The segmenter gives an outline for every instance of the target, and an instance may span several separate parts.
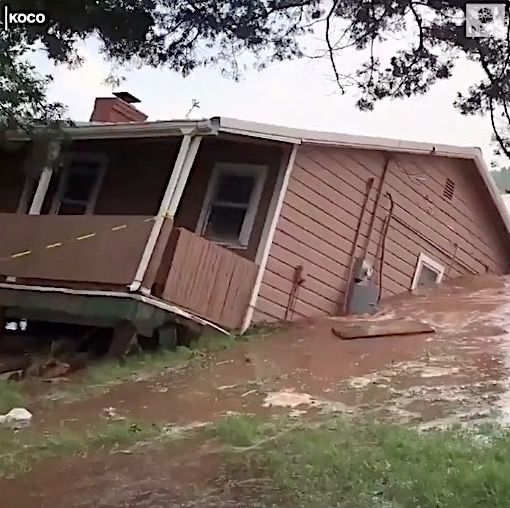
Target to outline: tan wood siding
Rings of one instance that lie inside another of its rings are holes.
[[[335,313],[346,289],[350,250],[356,231],[368,179],[374,177],[374,183],[360,230],[356,255],[360,255],[366,242],[378,188],[385,164],[385,154],[376,151],[342,148],[303,146],[299,149],[275,234],[254,315],[254,321],[284,319],[292,290],[295,266],[304,266],[304,282],[298,290],[293,319]],[[389,210],[389,201],[384,193],[390,192],[395,203],[386,243],[383,271],[383,297],[409,291],[420,251],[444,265],[450,278],[472,273],[503,273],[508,270],[507,237],[490,197],[472,161],[431,156],[392,154],[368,249],[369,256],[375,257],[375,281],[378,282],[381,233]],[[443,195],[447,177],[455,183],[452,200],[448,200]]]
[[[258,269],[256,264],[185,229],[180,228],[173,230],[170,241],[174,245],[170,270],[162,295],[163,299],[188,310],[221,326],[231,329],[239,329],[247,310]]]

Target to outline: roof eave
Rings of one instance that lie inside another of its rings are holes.
[[[187,120],[129,123],[99,123],[64,127],[61,132],[62,137],[68,137],[74,140],[99,139],[125,139],[149,137],[162,137],[181,136],[190,134],[195,135],[217,135],[219,124],[213,119],[205,119],[203,120]],[[9,135],[9,139],[13,141],[28,141],[30,138],[25,132],[20,132]]]

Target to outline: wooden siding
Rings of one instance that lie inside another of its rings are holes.
[[[256,264],[237,255],[232,252],[182,228],[177,228],[172,233],[170,240],[173,244],[171,265],[162,295],[163,299],[228,329],[239,329],[247,310],[258,268]]]
[[[245,163],[267,165],[269,168],[247,248],[232,249],[236,254],[251,260],[255,260],[267,213],[274,189],[277,176],[281,163],[282,151],[281,147],[268,144],[262,144],[234,141],[204,139],[191,173],[190,178],[183,195],[182,201],[175,218],[176,226],[195,231],[212,170],[217,162],[236,163]]]
[[[153,223],[150,217],[142,216],[61,216],[10,214],[0,214],[0,275],[28,279],[52,281],[52,285],[66,285],[66,282],[103,284],[117,286],[130,284],[133,280]],[[28,251],[32,253],[14,259],[4,260],[7,256]],[[76,239],[96,232],[94,237]],[[50,249],[45,246],[63,243]],[[126,226],[117,230],[111,228]]]
[[[292,288],[295,267],[303,264],[305,281],[298,291],[293,319],[335,313],[346,289],[351,246],[355,235],[368,179],[375,179],[361,227],[356,255],[360,255],[368,234],[370,220],[374,210],[377,191],[387,156],[379,152],[356,149],[316,147],[303,145],[299,150],[275,234],[254,315],[254,321],[283,319]],[[431,156],[392,154],[368,249],[369,256],[376,256],[375,282],[379,280],[379,265],[381,232],[389,209],[389,201],[384,193],[390,192],[395,203],[386,242],[382,297],[409,291],[419,254],[423,252],[445,266],[449,279],[466,274],[503,273],[508,270],[508,247],[507,236],[486,188],[472,161]],[[455,183],[453,198],[449,201],[443,195],[447,177]]]

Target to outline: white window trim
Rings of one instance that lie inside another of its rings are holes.
[[[444,274],[445,270],[445,266],[436,261],[425,254],[420,252],[416,266],[415,272],[412,283],[411,288],[413,290],[417,288],[418,282],[422,271],[423,265],[439,274],[436,279],[436,284],[438,284],[442,281]]]
[[[197,234],[204,235],[208,219],[211,211],[219,180],[220,174],[225,174],[243,176],[254,176],[256,179],[254,188],[251,194],[242,228],[237,242],[230,242],[211,240],[219,244],[243,249],[247,248],[253,227],[267,175],[268,167],[264,165],[228,163],[217,163],[212,171],[200,214],[196,229]],[[231,207],[235,207],[233,203]]]
[[[98,154],[75,152],[65,154],[62,158],[63,164],[61,170],[62,171],[57,190],[53,199],[50,211],[51,214],[58,214],[67,181],[68,171],[72,163],[78,161],[97,162],[99,166],[98,169],[98,176],[87,203],[84,215],[89,215],[93,214],[99,195],[103,180],[108,160],[104,154]]]

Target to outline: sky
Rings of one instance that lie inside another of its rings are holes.
[[[341,95],[332,82],[329,65],[326,60],[302,60],[272,64],[263,72],[248,70],[239,83],[223,77],[216,68],[200,69],[186,78],[168,69],[156,69],[143,68],[124,72],[125,81],[115,90],[129,91],[142,101],[136,106],[149,116],[149,120],[165,120],[185,117],[194,98],[200,102],[200,109],[193,111],[192,118],[223,116],[302,128],[467,146],[481,147],[488,162],[493,159],[489,118],[480,116],[468,117],[460,115],[452,105],[458,91],[464,91],[481,77],[477,65],[466,61],[459,62],[452,78],[437,84],[424,96],[378,103],[373,112],[360,112],[355,107],[356,97],[351,94]],[[67,104],[70,118],[79,121],[88,121],[95,97],[111,95],[112,89],[104,83],[110,69],[92,42],[80,46],[80,53],[85,59],[85,64],[77,70],[69,70],[65,66],[53,67],[45,62],[39,62],[41,70],[51,72],[55,79],[49,91],[50,97]],[[359,54],[346,55],[345,67],[354,67],[360,60]]]

